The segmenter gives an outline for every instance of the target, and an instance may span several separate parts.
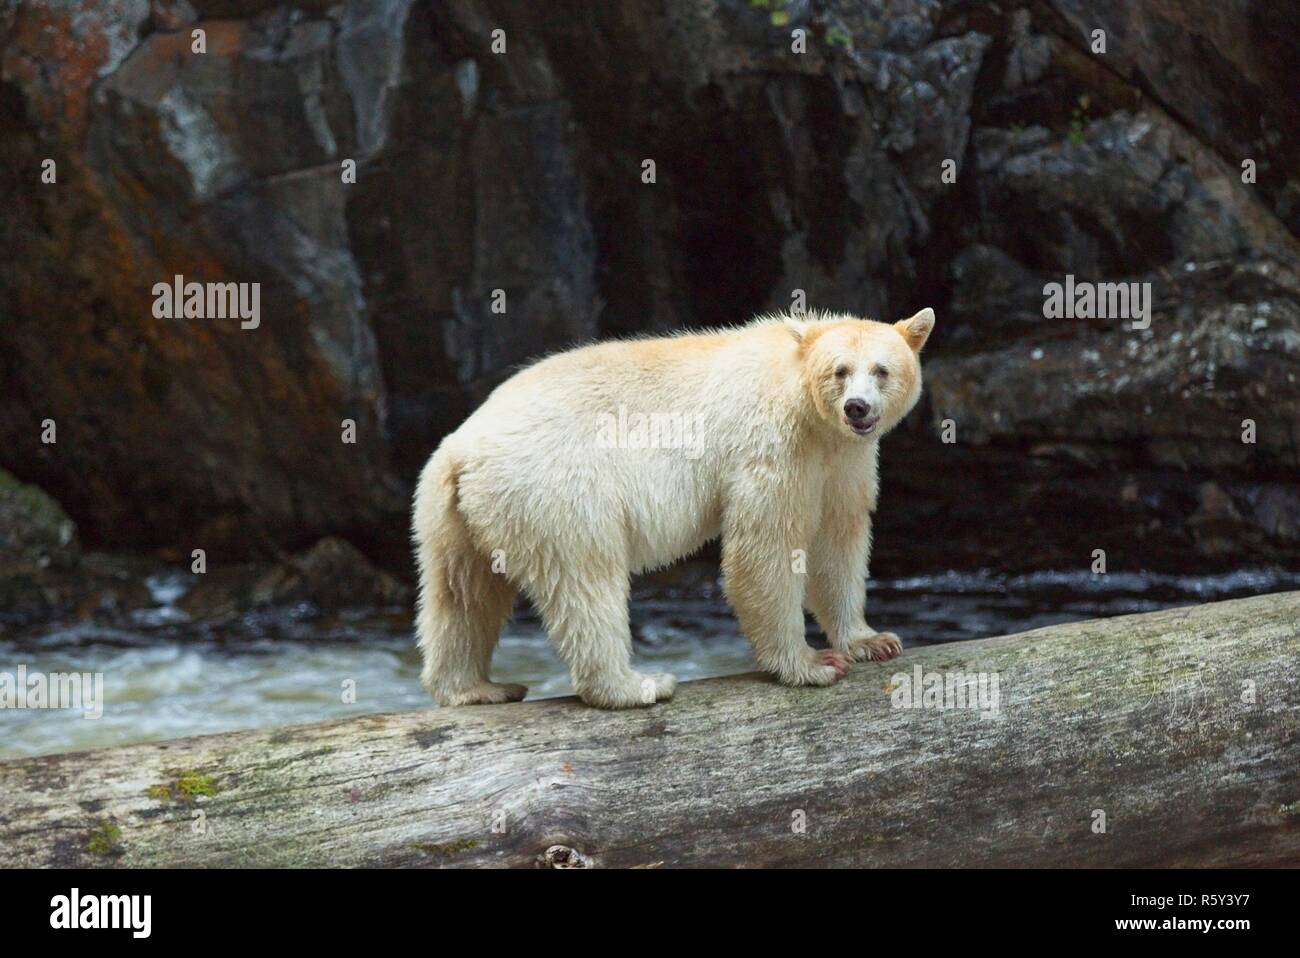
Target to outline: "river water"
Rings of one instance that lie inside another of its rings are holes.
[[[174,603],[190,585],[188,576],[164,574],[147,580],[155,604],[136,612],[129,627],[55,626],[0,641],[0,672],[103,673],[103,716],[93,720],[76,711],[0,708],[0,759],[385,712],[433,707],[418,682],[419,658],[411,642],[409,612],[403,610],[325,617],[306,607],[251,614],[215,629],[190,623]],[[870,582],[867,619],[877,628],[899,632],[907,646],[999,635],[1057,623],[1299,588],[1300,573],[1248,569],[1215,577],[1047,571],[1015,576],[978,572],[958,572]],[[633,604],[636,667],[674,672],[682,681],[754,670],[748,644],[739,634],[712,569],[699,566],[636,587]],[[529,684],[531,698],[571,694],[568,676],[534,616],[524,609],[506,629],[494,660],[493,678]]]

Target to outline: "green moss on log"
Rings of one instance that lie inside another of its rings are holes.
[[[105,820],[101,822],[87,840],[86,848],[90,854],[98,856],[112,856],[121,854],[122,829],[110,821]]]

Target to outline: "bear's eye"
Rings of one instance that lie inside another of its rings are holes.
[[[841,365],[836,368],[834,374],[837,379],[843,379],[847,377],[850,371],[848,367]]]
[[[873,374],[881,379],[888,378],[889,372],[887,368],[880,366],[876,366],[873,370]]]

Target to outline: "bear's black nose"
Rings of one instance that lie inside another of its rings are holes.
[[[859,399],[851,399],[845,402],[844,411],[847,417],[853,421],[861,421],[866,419],[870,416],[872,411],[870,406],[864,401]]]

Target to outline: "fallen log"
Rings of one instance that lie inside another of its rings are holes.
[[[380,715],[0,763],[0,864],[8,866],[570,866],[1221,866],[1300,865],[1300,591],[1039,629],[1013,636],[915,649],[886,664],[861,664],[831,689],[787,689],[757,674],[685,683],[669,704],[617,714],[588,709],[573,699]],[[974,707],[950,707],[958,672],[989,694]]]

